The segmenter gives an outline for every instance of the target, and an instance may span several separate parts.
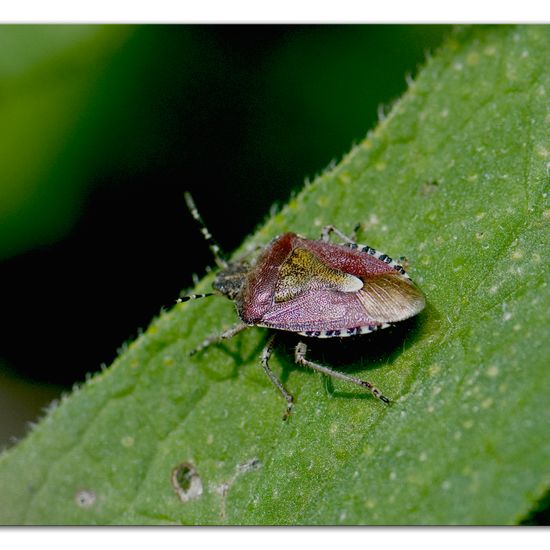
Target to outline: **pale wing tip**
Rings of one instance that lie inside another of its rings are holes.
[[[414,285],[415,295],[411,302],[411,312],[412,310],[411,316],[417,315],[419,313],[425,308],[426,304],[426,300],[425,296],[421,290],[412,283]]]
[[[425,296],[411,280],[397,273],[391,273],[364,279],[364,289],[358,294],[367,315],[377,322],[398,322],[414,316],[421,312],[426,304]]]

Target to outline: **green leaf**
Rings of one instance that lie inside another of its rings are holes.
[[[396,401],[389,407],[343,382],[325,383],[319,375],[293,366],[292,355],[284,346],[275,350],[271,365],[297,400],[290,420],[282,422],[283,402],[259,366],[259,354],[266,339],[265,330],[252,329],[193,358],[187,355],[205,336],[235,322],[234,306],[223,299],[185,303],[160,316],[106,371],[90,380],[42,419],[29,436],[0,458],[1,523],[39,523],[364,524],[511,524],[524,518],[550,488],[550,441],[548,433],[550,382],[548,324],[550,291],[546,281],[550,211],[548,202],[550,57],[550,31],[545,27],[468,28],[457,32],[427,65],[383,123],[336,166],[317,179],[261,228],[247,245],[259,244],[288,229],[316,238],[322,225],[332,223],[349,232],[358,221],[366,222],[360,240],[393,256],[406,255],[412,264],[411,275],[427,295],[428,306],[415,322],[351,342],[330,342],[317,348],[317,359],[360,352],[349,370],[370,380]],[[211,276],[198,289],[208,289]]]

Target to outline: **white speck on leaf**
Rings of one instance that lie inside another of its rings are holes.
[[[125,436],[121,438],[121,443],[124,447],[129,448],[133,446],[135,441],[134,437],[130,436]]]
[[[203,491],[202,481],[194,465],[189,462],[184,462],[175,467],[172,471],[171,480],[173,488],[179,498],[183,502],[187,502],[195,499],[202,495]]]
[[[82,508],[90,508],[95,504],[97,497],[95,492],[87,489],[83,489],[76,492],[75,497],[75,501],[78,506]]]
[[[487,376],[491,377],[492,378],[496,377],[498,375],[499,371],[498,367],[494,365],[491,365],[487,370]]]

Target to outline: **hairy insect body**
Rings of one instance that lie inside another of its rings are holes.
[[[311,240],[292,233],[285,233],[269,243],[253,262],[227,262],[221,255],[219,247],[205,227],[190,196],[185,196],[193,217],[203,225],[202,232],[208,242],[220,269],[213,284],[214,289],[234,302],[241,322],[220,334],[206,339],[194,352],[232,336],[252,325],[297,333],[308,337],[325,338],[353,336],[379,330],[418,314],[425,306],[425,297],[411,280],[400,263],[368,246],[360,245],[332,226],[326,226],[320,240]],[[388,399],[371,383],[342,373],[306,359],[307,345],[302,341],[296,345],[295,358],[297,363],[327,375],[353,383],[369,390],[375,396],[388,404]],[[269,367],[268,363],[273,347],[273,335],[262,352],[261,363],[266,373],[287,402],[285,419],[291,411],[293,399]],[[328,243],[331,231],[335,233],[344,241],[340,244]],[[180,300],[196,298],[207,295],[193,295]]]
[[[375,330],[415,315],[425,306],[424,296],[411,281],[400,265],[386,262],[369,253],[370,247],[352,247],[309,240],[292,233],[287,233],[272,241],[261,254],[253,267],[242,263],[231,264],[218,275],[214,287],[234,301],[240,318],[245,324],[302,333],[307,336],[321,336],[313,333],[321,332],[323,337],[340,337],[356,334],[357,327],[370,327]]]

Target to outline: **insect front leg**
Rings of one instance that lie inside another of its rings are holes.
[[[303,342],[299,342],[295,349],[295,360],[297,364],[307,367],[332,377],[353,383],[367,389],[376,397],[389,405],[390,400],[381,393],[379,389],[370,382],[339,372],[306,359],[307,345]]]
[[[190,356],[195,354],[203,350],[210,345],[218,343],[222,341],[230,338],[249,327],[245,323],[240,323],[232,327],[219,334],[211,336],[207,338],[198,346],[189,353]]]
[[[293,404],[293,397],[284,387],[279,379],[275,375],[270,368],[268,363],[272,352],[276,334],[273,334],[269,339],[261,354],[261,363],[264,370],[267,375],[276,388],[277,388],[287,402],[286,410],[283,416],[283,420],[286,420],[290,414]]]
[[[351,238],[346,235],[341,231],[332,225],[328,225],[323,228],[321,234],[321,240],[324,242],[329,242],[331,233],[335,233],[340,239],[346,243],[351,244],[355,244],[356,238],[357,233],[360,228],[360,224],[357,224],[354,229],[353,234]]]

